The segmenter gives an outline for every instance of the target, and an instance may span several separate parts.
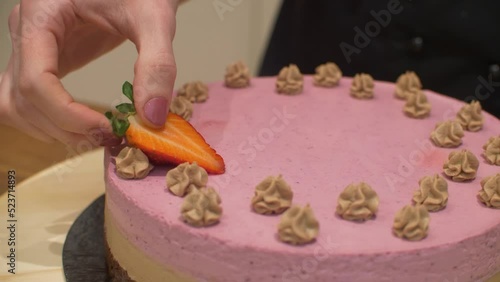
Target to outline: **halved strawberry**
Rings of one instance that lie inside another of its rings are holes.
[[[125,134],[129,144],[142,150],[154,164],[163,164],[170,163],[179,164],[185,162],[195,162],[200,166],[207,170],[208,173],[220,174],[225,172],[225,166],[224,161],[221,156],[217,154],[215,150],[208,145],[204,139],[194,128],[191,124],[176,114],[170,113],[169,112],[164,128],[160,129],[153,129],[144,125],[133,116],[128,117],[130,125]]]
[[[217,154],[215,150],[208,145],[202,136],[196,131],[192,125],[178,115],[171,113],[168,114],[165,126],[161,129],[154,129],[142,124],[139,120],[135,118],[136,111],[134,105],[129,103],[123,103],[115,107],[120,114],[116,115],[108,111],[105,115],[110,121],[115,134],[120,137],[125,136],[129,144],[138,148],[143,151],[154,164],[165,164],[169,163],[178,164],[185,162],[195,162],[210,173],[221,174],[225,172],[225,166],[224,161],[221,156]],[[122,87],[123,94],[129,98],[133,104],[133,86],[129,82],[125,82]]]

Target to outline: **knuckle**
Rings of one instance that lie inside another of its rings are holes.
[[[40,121],[33,115],[34,110],[32,104],[21,96],[16,96],[18,97],[13,97],[13,101],[11,105],[11,108],[14,113],[14,118],[20,118],[23,120],[28,121],[35,124]]]
[[[24,97],[29,98],[32,96],[35,91],[35,86],[32,79],[26,75],[21,74],[17,83],[17,88],[20,95]]]
[[[149,72],[153,73],[170,74],[175,74],[177,71],[177,67],[173,55],[169,52],[165,50],[161,50],[158,52],[148,60],[139,60],[135,66],[136,71],[142,68],[142,69],[146,68]]]
[[[170,54],[163,54],[155,56],[156,60],[147,62],[139,62],[135,67],[135,73],[138,74],[140,73],[140,85],[138,85],[139,88],[143,88],[147,92],[161,92],[165,91],[165,87],[170,87],[175,80],[177,72],[177,67],[174,61],[169,58]]]
[[[161,80],[167,79],[167,81],[170,80],[174,80],[176,76],[177,72],[177,68],[176,64],[172,60],[166,59],[162,56],[160,54],[157,61],[149,65],[149,75],[150,75],[154,78]]]
[[[152,65],[152,68],[154,72],[159,73],[165,75],[175,75],[177,72],[177,67],[175,63],[170,63],[163,61],[161,61],[157,63]]]

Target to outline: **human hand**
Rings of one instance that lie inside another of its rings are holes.
[[[159,127],[164,124],[170,101],[176,74],[176,67],[171,44],[175,33],[175,15],[179,0],[151,0],[145,1],[123,0],[21,0],[20,4],[10,13],[9,22],[13,51],[6,71],[0,75],[0,122],[13,126],[39,139],[46,141],[58,140],[74,147],[82,140],[91,140],[94,145],[111,145],[121,142],[112,133],[109,122],[104,115],[74,101],[59,80],[70,72],[79,68],[116,47],[128,38],[136,45],[139,54],[134,69],[134,99],[137,113],[143,122],[152,127]]]

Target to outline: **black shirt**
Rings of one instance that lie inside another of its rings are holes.
[[[314,73],[315,67],[328,61],[335,62],[347,77],[360,72],[370,73],[376,80],[395,81],[399,75],[407,70],[413,70],[418,74],[424,87],[465,101],[479,100],[486,111],[500,117],[500,0],[469,1],[433,0],[346,0],[342,1],[330,0],[284,0],[261,67],[260,75],[276,75],[282,67],[291,63],[297,64],[303,73]]]

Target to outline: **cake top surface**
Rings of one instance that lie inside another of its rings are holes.
[[[376,81],[374,87],[374,98],[367,100],[355,99],[349,95],[352,78],[342,78],[336,88],[321,88],[313,85],[312,76],[304,76],[303,94],[291,96],[276,94],[275,89],[276,77],[253,78],[249,87],[241,89],[227,89],[221,81],[209,84],[210,97],[205,103],[193,105],[193,115],[190,122],[226,161],[226,174],[209,176],[208,185],[218,191],[222,201],[223,213],[219,224],[205,228],[194,228],[185,224],[179,217],[182,198],[175,196],[166,189],[165,178],[168,167],[156,167],[147,178],[140,180],[122,180],[115,174],[114,164],[108,166],[109,185],[113,185],[145,211],[172,226],[208,239],[256,249],[311,253],[317,248],[319,242],[333,243],[336,252],[349,254],[397,252],[441,246],[478,235],[500,224],[500,211],[482,206],[476,197],[482,179],[500,172],[500,168],[487,163],[482,156],[483,146],[490,137],[500,135],[500,121],[485,112],[484,128],[477,132],[465,132],[462,145],[457,148],[437,148],[428,139],[437,122],[453,119],[464,103],[429,91],[423,90],[433,108],[428,118],[422,119],[408,118],[403,111],[405,102],[394,97],[395,84]],[[410,204],[420,178],[442,173],[444,164],[450,152],[468,148],[480,161],[476,179],[469,182],[457,183],[448,179],[449,200],[446,209],[431,214],[429,234],[425,241],[409,242],[393,236],[391,229],[396,212],[404,206]],[[256,186],[266,177],[281,174],[294,192],[293,204],[310,205],[320,225],[317,243],[293,247],[279,241],[275,235],[281,216],[262,215],[252,211],[251,202]],[[376,191],[380,199],[379,209],[375,219],[360,223],[343,220],[334,213],[338,196],[350,183],[366,182]]]

